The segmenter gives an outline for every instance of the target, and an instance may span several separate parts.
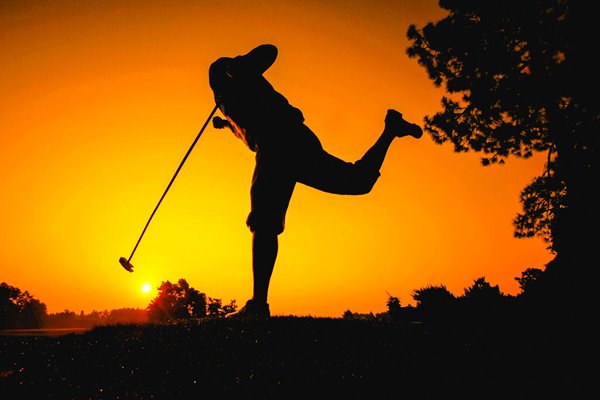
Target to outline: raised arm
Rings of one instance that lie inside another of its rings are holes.
[[[278,53],[278,49],[274,45],[268,44],[264,44],[255,48],[243,56],[237,57],[233,60],[239,59],[242,64],[247,68],[262,75],[276,60]]]

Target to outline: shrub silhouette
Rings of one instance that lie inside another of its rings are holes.
[[[415,301],[416,301],[419,314],[424,321],[435,323],[439,323],[448,322],[452,317],[456,302],[455,296],[447,289],[445,285],[428,285],[427,287],[415,290],[412,296]]]
[[[389,318],[393,320],[398,320],[400,319],[402,314],[402,310],[401,303],[399,298],[388,294],[389,296],[386,304]]]

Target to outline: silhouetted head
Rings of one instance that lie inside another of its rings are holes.
[[[231,58],[223,57],[217,60],[210,65],[209,70],[209,84],[214,93],[221,93],[226,90],[228,85],[232,77],[228,71],[232,60]]]
[[[232,85],[239,84],[240,80],[245,81],[253,80],[263,74],[276,60],[278,53],[277,49],[274,45],[267,44],[256,47],[246,54],[234,58],[224,57],[218,59],[209,66],[209,83],[211,88],[215,94],[221,94],[233,90]]]

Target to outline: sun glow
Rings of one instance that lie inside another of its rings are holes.
[[[152,289],[152,287],[150,283],[144,283],[141,288],[141,292],[145,294],[149,294]]]

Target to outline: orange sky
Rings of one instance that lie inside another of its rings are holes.
[[[243,54],[262,42],[278,45],[279,59],[265,75],[303,114],[328,151],[350,162],[360,158],[381,132],[386,109],[395,108],[417,123],[439,110],[442,90],[436,89],[416,61],[406,56],[406,31],[411,22],[421,26],[444,16],[436,1],[101,1],[13,1],[0,3],[0,180],[0,280],[27,291],[47,304],[49,312],[145,307],[157,292],[142,294],[141,285],[182,278],[209,296],[242,304],[251,294],[250,233],[245,226],[254,155],[233,135],[207,128],[153,220],[132,261],[137,271],[130,275],[119,266],[118,257],[129,255],[149,216],[213,105],[206,69],[217,57]],[[345,311],[384,312],[388,293],[400,298],[402,305],[414,304],[411,295],[414,289],[443,284],[457,296],[482,275],[508,295],[520,292],[515,278],[528,267],[541,267],[552,258],[541,239],[514,239],[511,221],[519,210],[518,194],[543,168],[543,155],[530,160],[510,159],[506,166],[481,167],[478,154],[455,154],[450,146],[438,146],[427,136],[420,140],[404,138],[393,143],[376,186],[369,195],[356,197],[336,196],[298,185],[289,210],[270,291],[271,313],[338,317]]]

